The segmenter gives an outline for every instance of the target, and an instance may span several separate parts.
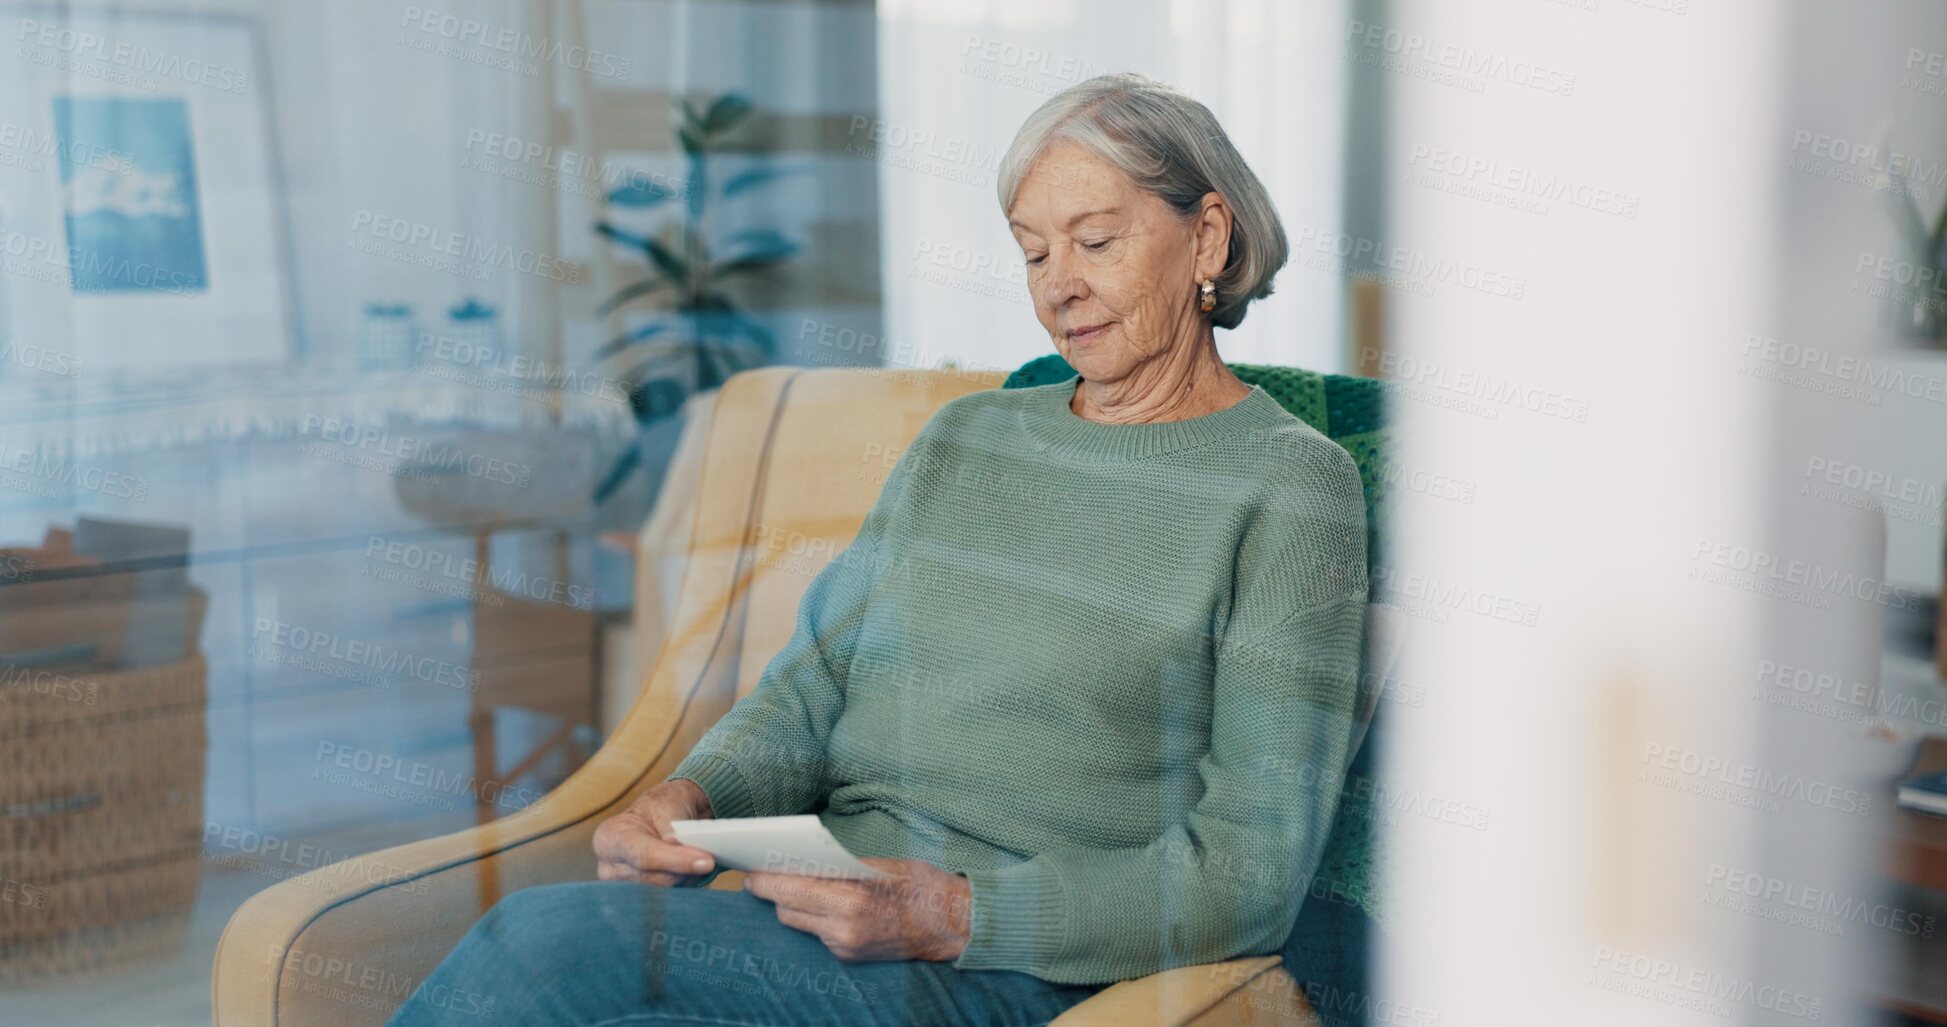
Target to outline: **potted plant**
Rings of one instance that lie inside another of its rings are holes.
[[[654,233],[632,231],[605,217],[593,227],[603,238],[640,256],[648,274],[621,287],[597,309],[604,318],[620,310],[648,315],[604,343],[593,356],[597,365],[608,363],[625,368],[618,375],[643,434],[678,411],[690,395],[718,387],[735,372],[771,362],[777,353],[773,333],[742,311],[723,287],[736,279],[767,274],[793,256],[799,247],[776,230],[748,229],[720,235],[712,225],[713,201],[727,201],[795,169],[762,163],[716,183],[710,162],[726,136],[751,115],[752,103],[738,94],[725,94],[699,112],[685,98],[674,105],[678,141],[686,158],[687,174],[680,190],[654,181],[631,181],[609,192],[608,203],[621,209],[646,210],[680,199],[682,212]],[[643,462],[640,444],[623,452],[596,486],[595,501],[599,504],[615,492]]]
[[[1928,280],[1914,284],[1919,296],[1909,302],[1910,316],[1903,327],[1921,339],[1939,348],[1947,348],[1947,203],[1930,225],[1922,212],[1909,168],[1900,179],[1903,187],[1892,190],[1901,237],[1908,258]]]

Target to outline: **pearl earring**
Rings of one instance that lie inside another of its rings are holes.
[[[1216,293],[1214,282],[1207,278],[1200,284],[1200,310],[1207,313],[1215,309],[1216,303]]]

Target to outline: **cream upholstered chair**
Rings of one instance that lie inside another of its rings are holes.
[[[266,888],[237,911],[219,943],[213,973],[214,1020],[219,1027],[289,1027],[382,1023],[487,908],[511,891],[546,883],[594,879],[591,840],[595,827],[669,772],[734,700],[749,693],[794,628],[796,608],[812,577],[852,539],[896,458],[937,408],[955,396],[1000,385],[1004,374],[770,368],[737,375],[711,401],[697,406],[640,546],[638,630],[644,635],[644,678],[635,705],[593,759],[557,789],[524,810],[490,824],[376,853]],[[1300,990],[1272,956],[1177,969],[1112,986],[1059,1018],[1060,1025],[1315,1024]],[[739,874],[725,873],[716,886],[738,887]]]

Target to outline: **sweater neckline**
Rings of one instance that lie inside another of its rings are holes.
[[[1190,447],[1249,432],[1293,417],[1259,385],[1251,384],[1249,393],[1234,405],[1211,413],[1177,421],[1130,424],[1111,424],[1089,420],[1074,413],[1070,406],[1082,379],[1078,373],[1065,381],[1021,390],[1028,394],[1016,413],[1024,432],[1042,448],[1054,447],[1108,457],[1138,458]]]

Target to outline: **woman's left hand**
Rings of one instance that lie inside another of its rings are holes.
[[[837,880],[768,872],[751,872],[745,877],[745,891],[774,903],[780,923],[815,935],[842,961],[907,960],[947,961],[957,958],[969,943],[971,918],[971,890],[966,878],[919,860],[866,858],[862,861],[890,876],[866,881]]]

